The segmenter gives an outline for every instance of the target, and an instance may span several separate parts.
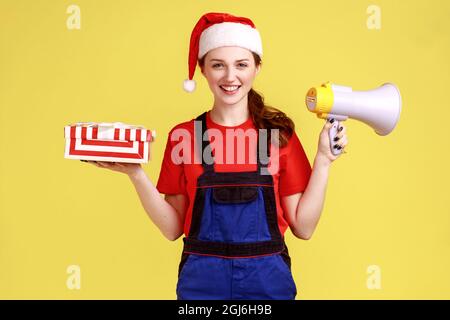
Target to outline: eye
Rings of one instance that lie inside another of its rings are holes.
[[[247,67],[247,64],[243,63],[239,63],[239,66],[242,67]]]
[[[223,65],[220,63],[216,63],[215,65],[214,63],[212,67],[215,68],[218,66]]]

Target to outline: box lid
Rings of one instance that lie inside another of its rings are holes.
[[[110,123],[104,122],[99,123],[91,122],[79,122],[74,124],[69,125],[64,127],[64,134],[66,139],[75,139],[98,140],[125,141],[143,141],[150,142],[154,141],[157,133],[153,130],[147,130],[142,126],[130,125],[119,122]]]

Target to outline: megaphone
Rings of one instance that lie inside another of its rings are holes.
[[[399,120],[401,109],[401,97],[400,92],[396,85],[391,83],[386,83],[375,89],[366,91],[353,91],[351,87],[344,86],[326,82],[320,86],[310,88],[307,93],[305,101],[308,109],[322,119],[335,119],[330,130],[330,147],[333,154],[338,155],[343,151],[333,148],[334,141],[333,140],[337,133],[339,126],[339,121],[343,121],[349,118],[355,119],[367,124],[374,129],[376,133],[382,136],[389,134],[395,127]]]

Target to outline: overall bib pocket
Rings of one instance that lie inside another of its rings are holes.
[[[256,241],[258,216],[260,214],[259,209],[258,187],[237,186],[225,187],[212,188],[212,197],[211,202],[213,225],[213,236],[215,241],[238,242],[249,242]]]
[[[213,189],[213,197],[216,202],[222,204],[239,204],[249,202],[256,200],[258,195],[258,191],[257,187],[250,187],[244,186],[246,187],[222,187]]]

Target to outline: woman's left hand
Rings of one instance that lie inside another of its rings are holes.
[[[320,134],[318,148],[317,156],[327,159],[330,163],[337,159],[341,155],[334,155],[331,151],[330,146],[329,131],[333,124],[329,121],[327,121],[324,126]],[[345,153],[345,148],[348,143],[346,132],[346,128],[341,121],[339,124],[338,132],[336,135],[336,141],[333,141],[333,147],[336,146],[336,148],[341,148],[342,153]]]

